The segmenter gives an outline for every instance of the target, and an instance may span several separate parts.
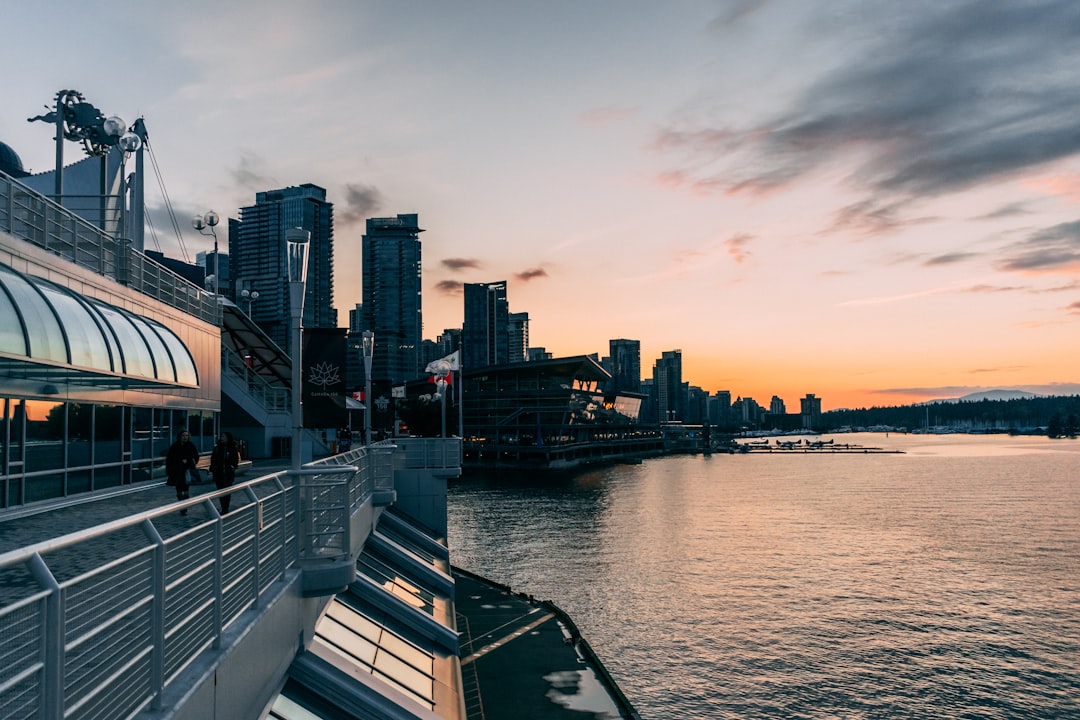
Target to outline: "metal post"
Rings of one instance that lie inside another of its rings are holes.
[[[371,380],[371,375],[372,361],[374,346],[374,335],[372,331],[366,329],[362,336],[362,350],[364,359],[365,373],[365,446],[371,446],[371,414],[372,404],[371,389],[372,385]]]
[[[307,257],[311,233],[300,228],[292,228],[285,232],[289,280],[291,317],[292,321],[292,345],[290,352],[292,367],[292,470],[297,471],[301,466],[301,441],[303,425],[301,396],[302,378],[302,324],[307,264]]]

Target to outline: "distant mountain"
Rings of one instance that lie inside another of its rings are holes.
[[[924,404],[939,403],[975,402],[984,400],[997,401],[1037,398],[1043,396],[1033,393],[1025,391],[1009,389],[995,389],[993,390],[985,391],[968,394],[957,398],[935,400]]]

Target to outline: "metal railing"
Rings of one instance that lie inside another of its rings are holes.
[[[258,606],[268,589],[309,558],[349,551],[349,516],[370,497],[386,472],[364,449],[307,465],[296,479],[287,471],[232,486],[234,509],[222,517],[213,501],[225,491],[219,491],[0,555],[0,717],[56,719],[63,718],[126,718],[145,708],[158,706],[163,691],[203,650],[220,647],[222,636],[247,610]],[[194,522],[178,515],[177,510],[205,506],[207,520]]]
[[[132,248],[130,242],[113,236],[45,196],[0,171],[0,229],[19,239],[27,241],[57,256],[62,257],[86,269],[143,293],[212,324],[220,324],[220,308],[214,295],[191,283]]]
[[[460,468],[462,456],[462,442],[460,438],[400,438],[395,441],[404,449],[403,467],[410,469],[452,470]]]
[[[251,368],[246,365],[242,357],[229,349],[223,343],[222,350],[222,373],[232,376],[237,382],[246,385],[249,396],[267,412],[288,412],[290,408],[290,396],[288,388],[274,387]]]

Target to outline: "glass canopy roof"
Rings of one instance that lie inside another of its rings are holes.
[[[0,265],[0,374],[82,384],[128,387],[168,385],[198,386],[198,375],[192,355],[176,334],[160,323],[78,293],[42,278],[24,275],[7,266]]]

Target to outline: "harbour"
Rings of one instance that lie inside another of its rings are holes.
[[[682,455],[598,468],[553,482],[463,477],[449,489],[449,540],[457,564],[523,592],[553,600],[573,617],[642,718],[775,718],[1080,717],[1080,675],[1073,661],[1080,649],[1079,585],[1080,534],[1074,522],[1080,511],[1080,445],[1034,437],[852,434],[850,442],[903,452],[806,456],[802,453]]]

